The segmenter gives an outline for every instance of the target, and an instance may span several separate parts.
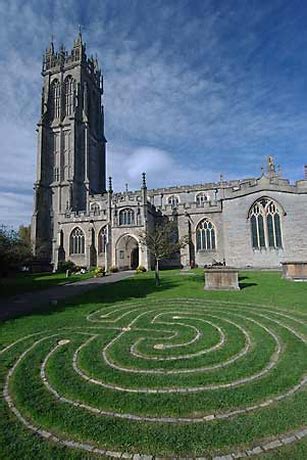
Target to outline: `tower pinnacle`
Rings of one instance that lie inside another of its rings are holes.
[[[144,171],[142,174],[142,188],[145,189],[147,188],[146,178],[146,174]]]

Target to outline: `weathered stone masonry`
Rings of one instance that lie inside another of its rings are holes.
[[[73,260],[77,265],[94,266],[116,266],[122,269],[135,268],[138,264],[150,268],[152,264],[148,250],[139,245],[139,232],[147,228],[151,229],[161,215],[178,222],[178,236],[190,235],[190,244],[181,250],[180,258],[166,261],[169,265],[179,264],[183,266],[205,265],[219,262],[238,267],[255,267],[278,268],[283,260],[307,260],[307,177],[292,184],[277,172],[272,157],[268,158],[267,172],[262,172],[261,177],[213,183],[147,190],[146,178],[144,174],[140,190],[113,193],[111,178],[106,190],[105,144],[103,106],[101,102],[103,91],[103,81],[97,59],[87,57],[85,44],[80,33],[69,54],[63,47],[56,53],[52,43],[44,55],[42,75],[43,79],[41,115],[37,130],[38,135],[37,178],[35,185],[35,204],[32,222],[32,236],[36,253],[56,267],[61,260]]]

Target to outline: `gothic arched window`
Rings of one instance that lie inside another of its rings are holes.
[[[100,205],[97,203],[92,203],[90,207],[90,209],[93,213],[95,217],[96,216],[100,214]]]
[[[64,83],[65,93],[65,115],[72,115],[74,111],[75,97],[75,81],[71,76],[67,76]]]
[[[206,251],[215,250],[216,248],[216,234],[215,227],[211,221],[206,218],[200,222],[197,227],[196,232],[196,241],[197,251],[202,250]]]
[[[281,216],[281,211],[278,206],[273,200],[266,198],[262,198],[254,203],[249,213],[249,217],[251,225],[252,245],[254,249],[277,248],[282,248]]]
[[[105,253],[107,241],[107,229],[106,227],[102,227],[98,235],[98,253],[100,254]]]
[[[209,201],[209,198],[207,194],[202,192],[196,195],[196,202],[198,206],[202,206],[205,202]]]
[[[179,198],[177,196],[173,195],[168,198],[168,204],[172,206],[174,208],[178,207],[179,203]]]
[[[59,80],[55,79],[51,84],[51,110],[52,118],[58,118],[60,117],[61,99],[61,88]]]
[[[77,227],[71,232],[70,239],[70,254],[84,254],[85,252],[85,236],[83,231],[78,227]]]
[[[135,221],[134,216],[134,211],[131,209],[123,209],[125,210],[121,210],[119,214],[119,225],[134,225]]]

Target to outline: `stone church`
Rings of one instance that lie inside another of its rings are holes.
[[[80,32],[70,52],[61,47],[56,53],[52,43],[44,54],[42,71],[43,81],[41,101],[41,117],[38,124],[37,178],[35,184],[35,202],[32,223],[32,237],[36,254],[56,268],[60,261],[71,260],[80,266],[100,266],[108,268],[115,265],[119,269],[135,269],[139,264],[150,270],[152,266],[151,257],[147,249],[139,244],[139,233],[145,230],[150,231],[161,216],[176,222],[179,237],[189,236],[189,242],[173,260],[165,261],[166,264],[184,267],[209,265],[217,262],[236,267],[256,267],[277,268],[285,260],[307,260],[307,166],[302,179],[293,184],[282,176],[275,166],[273,158],[269,156],[266,171],[262,170],[259,177],[226,181],[221,176],[219,182],[154,189],[147,189],[145,172],[140,180],[140,190],[113,193],[111,177],[106,185],[106,140],[104,132],[103,79],[97,60],[87,56],[85,44]]]

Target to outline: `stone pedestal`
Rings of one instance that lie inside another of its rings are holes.
[[[207,290],[227,291],[236,290],[240,290],[239,283],[238,272],[239,271],[233,268],[220,267],[218,268],[209,268],[204,270],[205,276],[205,285],[204,289]]]
[[[286,262],[282,262],[282,264],[283,278],[295,281],[307,281],[307,261],[288,261]]]

